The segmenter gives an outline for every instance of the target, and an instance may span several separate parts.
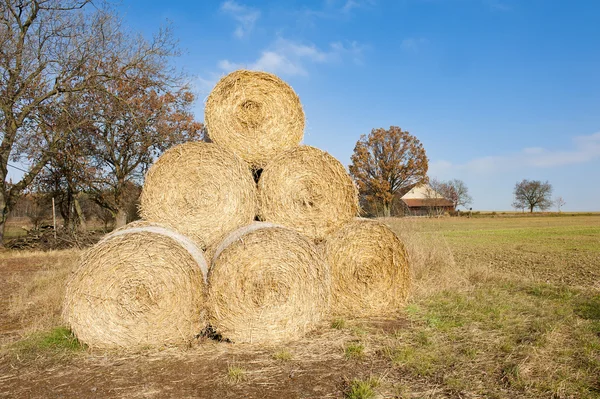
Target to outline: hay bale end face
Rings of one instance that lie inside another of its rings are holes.
[[[198,142],[190,142],[172,148],[164,153],[150,169],[147,174],[142,192],[140,209],[143,219],[164,224],[193,239],[203,250],[216,243],[223,237],[232,231],[253,221],[256,211],[256,187],[250,167],[234,154],[212,143]]]
[[[264,167],[268,161],[280,152],[293,148],[301,142],[305,123],[304,114],[299,98],[290,86],[276,76],[265,72],[238,70],[227,75],[220,80],[207,98],[205,110],[205,120],[210,140],[233,151],[257,169]]]
[[[264,221],[283,225],[297,230],[312,239],[322,240],[355,217],[358,212],[358,193],[353,181],[339,161],[327,153],[316,148],[308,146],[301,146],[281,154],[265,167],[258,182],[259,218]]]
[[[409,265],[405,247],[398,237],[384,224],[373,220],[357,219],[343,226],[335,235],[328,238],[322,245],[326,260],[331,267],[332,281],[332,312],[341,316],[355,316],[362,317],[379,316],[394,313],[406,302],[409,293],[410,283]]]
[[[174,231],[157,225],[143,226],[138,225],[127,229],[121,229],[107,236],[82,256],[79,266],[68,281],[63,308],[63,317],[80,341],[94,348],[114,348],[137,349],[149,346],[182,345],[189,342],[205,327],[206,263],[201,252],[192,241]]]
[[[266,344],[283,342],[299,338],[317,325],[328,312],[330,296],[330,272],[319,251],[310,241],[293,230],[258,223],[241,229],[226,239],[229,244],[217,250],[209,273],[208,302],[209,321],[218,333],[236,343]]]

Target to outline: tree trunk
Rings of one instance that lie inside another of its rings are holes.
[[[534,205],[530,205],[530,213],[533,213]]]
[[[77,224],[76,229],[79,232],[85,232],[86,230],[86,223],[85,219],[78,197],[80,193],[75,196],[74,201],[74,205],[75,215],[74,219],[76,224]]]
[[[390,217],[391,215],[390,208],[391,208],[389,203],[384,202],[383,205],[383,209],[384,217]]]
[[[117,228],[125,226],[127,222],[127,213],[125,209],[119,208],[117,211],[115,219],[115,228]]]
[[[4,247],[4,235],[6,223],[6,221],[4,217],[0,217],[0,249],[3,249]]]
[[[0,248],[4,248],[4,236],[7,218],[10,210],[6,201],[5,196],[3,190],[0,190]]]

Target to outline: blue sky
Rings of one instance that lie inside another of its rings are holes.
[[[474,210],[511,210],[513,185],[522,179],[548,180],[554,187],[554,197],[562,196],[566,202],[565,211],[600,211],[600,1],[523,0],[326,0],[304,1],[124,1],[118,9],[131,29],[149,35],[169,21],[184,53],[174,63],[185,70],[199,99],[195,109],[198,120],[203,120],[203,102],[218,79],[236,68],[260,69],[276,73],[294,87],[303,104],[307,121],[304,143],[324,149],[347,165],[357,140],[373,128],[396,125],[421,139],[430,159],[430,177],[464,179],[474,199]]]

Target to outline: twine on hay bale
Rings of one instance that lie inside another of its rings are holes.
[[[84,253],[77,268],[67,283],[63,312],[64,318],[80,341],[93,348],[120,348],[137,349],[148,346],[177,345],[187,343],[205,326],[205,302],[207,265],[200,249],[188,238],[170,229],[153,224],[145,226],[135,223],[133,227],[118,230],[110,234],[93,247]]]
[[[332,281],[332,312],[338,315],[363,317],[378,316],[394,313],[406,302],[410,286],[410,277],[407,253],[401,240],[385,224],[372,220],[358,218],[342,227],[335,235],[328,238],[322,245],[326,260],[331,267]]]
[[[308,239],[288,228],[266,224],[254,223],[235,232],[224,241],[228,244],[218,248],[210,270],[207,305],[210,324],[218,333],[236,343],[279,343],[299,338],[315,326],[328,312],[330,296],[330,272],[319,251]]]
[[[143,218],[149,221],[162,223],[194,240],[203,250],[216,243],[223,237],[232,231],[253,221],[256,211],[256,187],[250,167],[231,152],[211,143],[199,142],[190,142],[175,147],[165,152],[150,169],[147,174],[142,192],[140,209]]]
[[[278,156],[264,168],[258,183],[259,218],[264,221],[280,224],[297,230],[312,239],[321,240],[355,217],[358,211],[358,192],[352,180],[341,163],[329,154],[316,148],[308,146],[300,146]]]
[[[296,146],[302,141],[305,121],[304,114],[299,98],[290,86],[276,76],[265,72],[238,70],[227,75],[220,80],[207,98],[205,110],[205,121],[210,140],[233,151],[246,161],[256,168],[261,168],[278,153]]]

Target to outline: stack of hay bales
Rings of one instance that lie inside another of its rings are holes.
[[[278,343],[300,338],[331,314],[345,317],[380,316],[395,312],[406,300],[409,288],[409,274],[406,252],[402,243],[388,227],[376,221],[358,219],[358,193],[352,180],[341,163],[329,154],[316,148],[301,145],[305,121],[301,103],[291,87],[273,74],[241,70],[231,73],[219,81],[207,99],[204,117],[210,140],[183,144],[166,151],[148,171],[141,196],[141,214],[144,220],[130,224],[110,234],[84,254],[68,283],[63,314],[77,337],[89,346],[102,348],[123,347],[133,348],[187,343],[209,324],[220,336],[239,343]]]

